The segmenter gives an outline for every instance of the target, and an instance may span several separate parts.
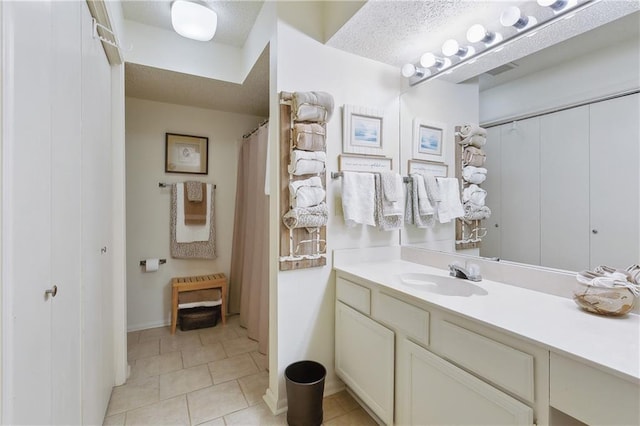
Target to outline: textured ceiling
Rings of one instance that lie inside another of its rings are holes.
[[[126,96],[168,103],[267,117],[269,113],[268,89],[269,85],[269,50],[267,46],[263,52],[242,85],[140,65],[128,63],[125,66],[125,88]]]
[[[263,0],[258,1],[240,0],[206,0],[205,3],[218,14],[218,24],[215,36],[212,41],[237,47],[243,46],[251,29],[254,24],[263,4]],[[121,0],[122,8],[125,19],[172,31],[171,20],[171,0]]]

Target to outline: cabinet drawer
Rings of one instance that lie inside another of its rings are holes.
[[[339,277],[336,280],[336,295],[337,299],[359,311],[365,314],[370,315],[371,312],[370,303],[371,298],[369,289]]]
[[[380,293],[375,302],[373,317],[385,323],[400,332],[408,336],[425,345],[429,345],[429,313],[421,309],[390,296]]]
[[[637,405],[640,400],[640,386],[581,363],[556,354],[552,352],[550,359],[550,405],[555,408],[587,424],[636,425],[640,424],[640,412]]]
[[[528,401],[534,402],[534,356],[520,351],[488,338],[445,321],[438,321],[438,347],[443,356],[512,393],[523,398]]]

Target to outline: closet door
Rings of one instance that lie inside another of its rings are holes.
[[[111,268],[111,234],[112,230],[111,193],[112,166],[111,159],[111,70],[100,42],[92,37],[92,22],[88,8],[83,1],[82,14],[82,225],[83,268],[82,272],[83,292],[82,378],[83,388],[83,403],[82,424],[100,424],[103,420],[114,382],[113,309],[113,298]]]
[[[615,267],[626,267],[640,260],[639,200],[640,189],[639,185],[640,95],[635,94],[592,104],[589,111],[591,136],[590,141],[591,197],[591,252],[590,267],[605,264]]]
[[[484,167],[488,170],[487,175],[487,179],[480,186],[487,191],[486,204],[491,210],[491,217],[483,222],[483,226],[487,229],[487,234],[482,240],[480,247],[480,255],[484,257],[502,257],[501,248],[501,218],[502,188],[501,181],[502,177],[501,154],[501,127],[496,126],[488,129],[487,134],[487,142],[483,148],[486,154],[486,161]]]
[[[501,248],[506,260],[536,265],[540,264],[540,139],[539,118],[531,118],[501,126],[501,171],[502,175],[501,212]]]
[[[541,116],[540,121],[540,228],[541,260],[540,265],[550,267],[575,271],[585,269],[589,264],[589,218],[587,213],[589,209],[589,106],[584,106]]]

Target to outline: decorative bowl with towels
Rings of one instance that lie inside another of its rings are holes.
[[[599,266],[592,271],[583,271],[576,273],[577,283],[573,291],[573,298],[576,304],[587,311],[597,314],[611,316],[619,316],[624,315],[631,311],[640,296],[640,265],[633,265],[624,270],[619,270],[606,266]]]

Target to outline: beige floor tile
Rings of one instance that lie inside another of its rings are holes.
[[[202,344],[198,333],[179,334],[162,337],[160,340],[160,353],[164,354],[169,352],[187,350],[197,349],[201,348]]]
[[[148,377],[155,376],[173,371],[180,370],[183,368],[183,364],[181,352],[171,352],[166,354],[149,357],[136,360],[132,367],[131,372],[130,381]]]
[[[159,401],[159,376],[155,376],[149,378],[131,382],[124,385],[113,388],[109,405],[107,411],[107,416],[110,416],[148,405]]]
[[[266,355],[262,354],[257,351],[256,351],[249,353],[256,364],[259,370],[259,371],[263,371],[268,370],[268,358]]]
[[[249,405],[255,405],[263,401],[262,397],[265,393],[269,385],[269,376],[267,372],[262,372],[260,373],[243,377],[238,379],[238,382],[246,398]]]
[[[340,404],[336,398],[332,395],[323,399],[323,418],[325,422],[339,416],[346,414],[347,412]]]
[[[246,426],[249,425],[263,425],[267,426],[276,425],[287,425],[286,417],[286,413],[274,416],[264,402],[257,405],[235,412],[224,417],[227,426],[234,425]]]
[[[139,342],[135,344],[128,346],[128,360],[130,363],[138,359],[153,356],[160,355],[160,348],[159,339],[156,339],[143,342]]]
[[[148,406],[126,412],[126,425],[181,425],[190,426],[189,412],[187,408],[186,395],[182,395],[177,397],[159,402]]]
[[[237,382],[233,381],[198,390],[187,394],[187,398],[192,424],[199,424],[203,422],[215,419],[247,407],[247,403]]]
[[[120,413],[122,414],[118,414],[111,416],[105,417],[103,424],[103,426],[124,426],[125,424],[125,418],[126,414],[124,413]]]
[[[216,419],[204,422],[205,423],[200,423],[196,426],[226,426],[223,417],[221,417]],[[195,425],[195,423],[191,423],[194,425]]]
[[[232,326],[234,330],[235,330],[239,337],[247,337],[248,331],[247,333],[247,329],[238,325],[236,326]]]
[[[236,339],[229,340],[222,342],[225,351],[229,357],[258,350],[258,344],[257,342],[246,337],[240,337]]]
[[[377,426],[377,424],[361,407],[348,413],[338,417],[336,417],[324,423],[325,426],[344,426],[348,425],[359,426]]]
[[[164,374],[160,376],[160,399],[162,400],[199,389],[213,385],[207,364]]]
[[[348,412],[361,407],[354,398],[345,390],[331,396],[336,399],[342,408]]]
[[[128,332],[127,335],[127,346],[129,347],[137,343],[138,343],[139,339],[140,333],[139,331],[136,331],[132,332]]]
[[[219,324],[218,326],[201,330],[199,334],[203,345],[217,343],[238,338],[239,337],[236,331],[228,326],[223,326]]]
[[[215,343],[213,344],[205,345],[197,349],[193,349],[183,350],[182,353],[184,368],[188,368],[193,366],[202,364],[227,358],[227,355],[221,343]]]
[[[253,374],[258,372],[257,367],[249,354],[242,354],[237,356],[218,361],[211,362],[208,364],[213,380],[214,384],[217,384]]]
[[[152,339],[161,338],[166,336],[170,336],[170,326],[164,326],[166,327],[161,327],[149,329],[141,330],[139,340],[140,342]]]

